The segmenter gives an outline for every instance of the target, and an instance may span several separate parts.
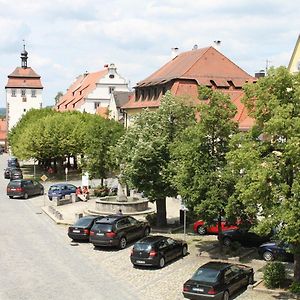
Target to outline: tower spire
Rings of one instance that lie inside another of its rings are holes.
[[[21,53],[21,64],[22,68],[25,68],[26,70],[27,66],[28,52],[26,51],[25,46],[25,40],[23,40],[23,51]]]

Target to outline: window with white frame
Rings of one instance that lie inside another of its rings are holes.
[[[26,90],[25,89],[21,89],[21,96],[24,96],[22,97],[26,96]]]
[[[36,96],[36,90],[32,89],[31,92],[31,97],[35,98]]]
[[[16,89],[11,89],[11,95],[12,97],[16,97]]]

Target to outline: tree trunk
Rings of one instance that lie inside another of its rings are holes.
[[[156,200],[157,216],[157,227],[162,227],[167,226],[166,209],[166,199],[165,197]]]
[[[294,254],[294,281],[300,284],[300,254],[298,250],[297,253]],[[300,246],[298,245],[297,245],[298,247]]]
[[[221,239],[222,231],[221,219],[221,215],[219,215],[218,218],[218,235],[219,245],[220,251],[222,254],[223,250],[223,243]]]

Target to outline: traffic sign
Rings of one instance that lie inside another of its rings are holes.
[[[41,178],[41,179],[44,183],[48,178],[46,175],[42,175]]]

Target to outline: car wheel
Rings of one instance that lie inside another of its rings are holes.
[[[182,255],[183,257],[187,255],[187,246],[183,246],[182,251]]]
[[[200,235],[205,235],[206,233],[206,228],[202,226],[198,226],[197,229],[197,233]]]
[[[121,237],[119,243],[119,248],[121,249],[125,249],[127,244],[127,241],[125,237]]]
[[[165,265],[165,258],[163,257],[161,257],[159,261],[159,268],[163,268]]]
[[[52,197],[49,197],[49,200],[52,201]]]
[[[10,199],[13,199],[13,196],[9,196]]]
[[[24,195],[24,199],[28,199],[28,194],[26,192]]]
[[[247,282],[247,285],[252,285],[254,282],[254,278],[253,274],[249,274]]]
[[[272,252],[268,251],[265,251],[263,254],[263,259],[266,261],[272,261],[274,260],[274,256]]]
[[[144,236],[148,236],[150,233],[150,228],[148,227],[146,227],[144,231]]]
[[[223,295],[223,298],[221,299],[225,300],[229,300],[229,292],[227,291],[225,291]]]
[[[229,247],[230,246],[232,242],[230,238],[226,237],[224,238],[223,239],[223,245],[227,247]]]

